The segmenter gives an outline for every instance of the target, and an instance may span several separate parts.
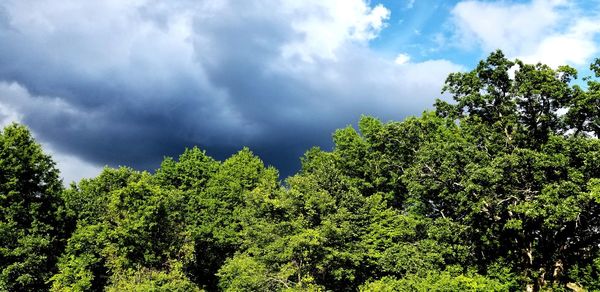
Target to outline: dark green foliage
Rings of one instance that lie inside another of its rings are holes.
[[[62,188],[55,165],[51,158],[43,153],[39,144],[35,143],[29,131],[23,126],[12,124],[0,131],[0,290],[46,290],[48,280],[56,270],[55,266],[58,255],[64,244],[66,228],[65,214],[62,200],[60,196]]]
[[[591,133],[598,137],[600,136],[600,82],[589,77],[586,77],[588,90],[586,91],[582,90],[579,86],[574,86],[573,93],[573,97],[569,103],[569,110],[565,115],[565,123],[575,130],[575,135],[579,135],[587,133]],[[590,69],[594,72],[596,78],[600,78],[600,59],[596,59],[595,62],[590,65]]]
[[[600,82],[586,76],[587,89],[573,84],[578,72],[569,67],[554,68],[508,60],[497,50],[470,72],[450,74],[444,88],[455,102],[436,101],[436,110],[398,122],[384,123],[372,117],[361,117],[357,129],[348,126],[333,133],[335,147],[329,152],[313,147],[301,158],[302,170],[280,183],[277,170],[267,166],[246,147],[221,163],[197,148],[187,149],[177,160],[166,158],[154,175],[126,168],[106,169],[96,178],[83,180],[63,192],[52,163],[22,126],[11,125],[0,135],[2,209],[0,263],[2,267],[1,289],[47,289],[49,280],[54,291],[197,291],[201,289],[235,291],[536,291],[600,290],[600,143],[598,137]],[[600,60],[590,67],[600,78]],[[54,265],[59,254],[58,271]]]

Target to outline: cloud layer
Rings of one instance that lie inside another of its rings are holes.
[[[526,3],[475,1],[464,1],[457,4],[452,10],[453,22],[456,27],[455,37],[462,46],[471,46],[476,45],[482,48],[485,53],[497,49],[501,49],[510,56],[532,63],[540,62],[555,66],[568,64],[577,66],[586,65],[598,52],[596,40],[600,32],[600,16],[594,8],[592,12],[587,14],[579,1],[551,0],[534,0]],[[591,5],[597,8],[597,2]]]
[[[110,165],[130,165],[140,168],[153,168],[166,155],[177,155],[186,147],[198,145],[218,158],[223,158],[243,146],[249,146],[266,160],[288,173],[298,165],[297,157],[311,145],[327,145],[332,130],[355,122],[361,114],[371,114],[386,119],[400,119],[409,114],[417,114],[431,104],[447,74],[462,69],[458,65],[442,60],[398,64],[377,54],[367,45],[386,25],[390,12],[381,5],[371,6],[363,0],[341,1],[191,1],[119,0],[83,2],[77,0],[39,1],[6,0],[0,3],[0,122],[19,120],[30,126],[37,136],[62,157],[66,180],[82,177],[73,164]]]

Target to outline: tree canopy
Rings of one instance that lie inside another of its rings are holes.
[[[198,148],[186,149],[177,159],[166,158],[154,173],[126,168],[106,168],[98,176],[63,187],[51,158],[43,153],[24,126],[12,124],[0,133],[0,290],[107,291],[466,291],[600,291],[600,84],[600,59],[589,67],[595,75],[578,79],[576,70],[565,65],[557,68],[508,59],[497,50],[470,71],[450,74],[443,89],[445,99],[436,101],[434,110],[400,121],[385,122],[363,115],[356,128],[349,126],[333,133],[334,148],[328,151],[312,147],[301,158],[301,170],[284,179],[246,147],[222,162],[214,159]]]

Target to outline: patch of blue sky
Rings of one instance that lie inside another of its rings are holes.
[[[451,10],[458,1],[416,0],[410,5],[411,1],[380,0],[372,2],[372,5],[381,4],[390,10],[391,14],[386,27],[381,32],[378,38],[371,41],[370,46],[388,58],[394,58],[399,54],[407,54],[412,62],[419,62],[436,59],[445,59],[459,64],[470,65],[482,54],[473,50],[466,50],[458,48],[451,40],[453,36],[453,25],[451,21]]]
[[[444,59],[468,68],[474,67],[480,59],[485,58],[490,52],[490,48],[485,49],[476,42],[467,46],[461,45],[457,38],[459,31],[454,21],[452,12],[458,3],[466,1],[416,0],[377,0],[371,2],[371,7],[380,4],[389,9],[391,13],[386,26],[380,33],[378,37],[370,42],[370,47],[386,58],[393,59],[400,54],[408,56],[410,62],[421,62],[429,60]],[[502,5],[512,6],[529,5],[546,1],[550,5],[555,5],[554,9],[558,16],[555,22],[545,29],[554,34],[561,34],[568,33],[575,21],[574,16],[580,18],[600,19],[600,0],[515,0],[511,1],[501,1]],[[591,75],[587,64],[570,64],[578,69],[580,77]],[[600,44],[600,34],[595,34],[593,43]],[[496,5],[498,1],[473,1],[487,4]],[[511,48],[498,48],[507,50]],[[510,22],[511,18],[505,21]]]

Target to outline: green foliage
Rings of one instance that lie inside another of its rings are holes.
[[[187,149],[176,160],[167,157],[153,175],[127,168],[105,169],[98,177],[83,180],[63,191],[53,164],[22,126],[11,125],[0,134],[0,264],[2,268],[0,290],[39,290],[70,291],[197,291],[201,289],[235,291],[552,291],[600,290],[600,202],[599,81],[586,76],[587,89],[572,84],[578,73],[571,67],[552,68],[545,65],[508,60],[497,50],[470,72],[452,73],[443,88],[455,101],[436,101],[436,110],[398,122],[384,123],[372,117],[361,117],[357,128],[349,127],[334,132],[332,151],[310,148],[301,159],[302,169],[281,183],[276,169],[268,167],[246,147],[221,163],[197,148]],[[600,60],[590,66],[598,79],[600,75]]]
[[[574,282],[592,291],[596,291],[600,290],[600,255],[597,254],[590,263],[583,263],[575,265],[570,271],[570,276],[573,278]]]
[[[244,255],[240,255],[227,260],[225,264],[219,272],[221,289],[228,291],[270,291],[275,290],[282,285],[287,285],[285,281],[268,275],[268,271],[266,266],[250,257]]]
[[[587,90],[585,91],[578,86],[574,86],[573,97],[568,104],[569,110],[565,115],[565,122],[575,130],[575,135],[580,135],[588,133],[595,134],[596,138],[600,136],[600,82],[597,80],[593,80],[590,76],[583,79],[587,81]],[[596,59],[595,62],[590,65],[590,70],[594,73],[596,78],[600,78],[600,59]]]
[[[440,273],[431,273],[426,276],[409,275],[401,279],[386,277],[376,281],[370,282],[360,287],[360,291],[380,291],[384,292],[389,291],[440,291],[503,291],[511,291],[510,287],[496,280],[475,274],[460,274],[456,275],[453,273],[444,272]]]
[[[244,148],[233,156],[221,163],[207,182],[204,189],[191,192],[187,207],[188,215],[188,229],[195,242],[194,253],[196,260],[187,267],[187,271],[195,281],[201,283],[210,289],[215,289],[218,281],[215,275],[226,259],[232,256],[242,243],[241,231],[245,220],[242,215],[247,204],[251,191],[259,187],[271,188],[277,185],[278,173],[272,168],[266,168],[261,160],[248,149]]]
[[[143,268],[143,269],[135,271],[131,271],[125,274],[113,277],[113,282],[105,288],[107,292],[131,291],[138,292],[153,291],[162,292],[186,292],[191,291],[196,292],[203,291],[196,285],[189,280],[180,269],[180,267],[178,267],[169,271],[160,271]]]
[[[77,219],[78,223],[84,225],[96,223],[101,220],[107,215],[106,210],[108,206],[111,192],[123,188],[132,182],[139,180],[141,174],[129,168],[123,167],[116,169],[106,167],[96,178],[90,179],[83,179],[78,183],[73,185],[63,193],[63,196],[68,213],[73,217]]]
[[[186,190],[192,189],[196,190],[200,190],[205,187],[207,182],[217,169],[219,165],[217,161],[206,155],[206,153],[195,146],[193,149],[186,149],[176,162],[170,158],[166,158],[162,163],[160,168],[156,171],[155,178],[161,185],[174,187]]]
[[[60,196],[62,188],[55,165],[49,156],[44,154],[39,144],[35,143],[28,129],[23,126],[12,124],[0,131],[0,290],[44,290],[48,288],[46,283],[55,270],[55,266],[58,253],[62,248],[68,227],[65,216],[63,202]]]
[[[105,193],[106,197],[99,201],[104,203],[104,213],[94,222],[87,220],[79,220],[77,228],[69,240],[65,252],[60,259],[59,273],[52,277],[54,290],[100,290],[113,277],[134,269],[159,269],[173,261],[185,263],[191,256],[190,240],[183,224],[185,216],[185,201],[181,191],[170,189],[162,189],[153,183],[150,174],[134,172],[124,176],[130,179],[126,184]],[[101,184],[100,190],[106,190],[111,186],[101,185],[107,182],[111,184],[115,181],[106,178],[93,181],[84,181],[85,185]],[[124,169],[118,170],[106,170],[99,178],[105,178],[114,174],[123,174],[131,171]],[[86,190],[86,186],[78,189]]]

